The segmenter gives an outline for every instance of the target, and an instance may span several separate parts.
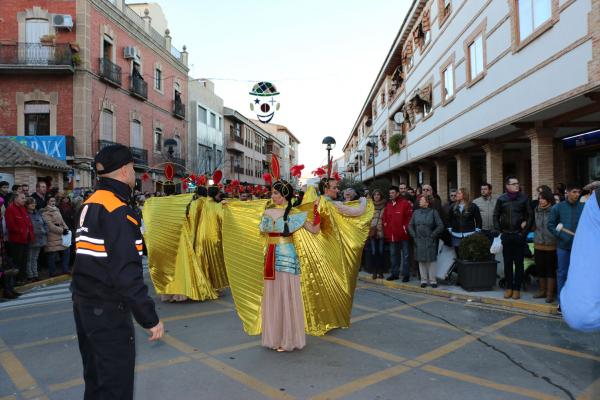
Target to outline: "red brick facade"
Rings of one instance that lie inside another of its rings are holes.
[[[142,126],[143,148],[148,154],[147,166],[140,164],[137,168],[140,177],[148,168],[160,181],[164,155],[154,151],[154,132],[157,127],[162,128],[162,140],[176,138],[179,144],[178,154],[185,159],[187,140],[187,121],[173,115],[174,90],[177,81],[183,104],[187,103],[187,67],[179,60],[171,56],[166,44],[152,40],[141,19],[134,21],[119,7],[102,0],[3,0],[0,21],[0,44],[15,44],[24,41],[24,15],[70,14],[73,18],[74,26],[72,30],[56,29],[55,44],[77,44],[80,50],[77,54],[82,63],[72,72],[48,72],[0,73],[0,135],[17,135],[23,118],[17,118],[22,109],[23,97],[36,91],[56,99],[55,134],[69,136],[74,135],[76,140],[74,160],[90,163],[90,156],[99,151],[102,109],[107,106],[113,112],[115,125],[114,141],[131,147],[130,126],[133,117],[140,121]],[[106,32],[111,33],[115,55],[110,60],[121,68],[121,86],[111,85],[100,79],[100,59],[102,55],[102,40]],[[139,50],[142,76],[148,87],[147,99],[143,100],[129,94],[132,61],[124,58],[124,49],[127,45]],[[155,68],[158,64],[162,72],[162,91],[154,90]],[[154,190],[154,183],[150,180],[143,183],[146,190]],[[78,21],[83,15],[87,21]],[[86,102],[87,107],[78,105]],[[50,33],[55,33],[51,26]]]

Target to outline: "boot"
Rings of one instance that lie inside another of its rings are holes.
[[[545,278],[540,278],[539,281],[539,291],[532,297],[536,299],[541,298],[545,298],[547,295],[547,279]]]
[[[555,301],[556,283],[556,279],[552,278],[548,278],[547,281],[547,290],[546,303],[551,303]]]
[[[507,299],[511,298],[513,294],[513,293],[512,289],[506,289],[504,292],[504,298]]]
[[[512,297],[513,300],[517,300],[520,299],[520,290],[513,290]]]

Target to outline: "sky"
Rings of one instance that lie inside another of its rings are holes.
[[[305,165],[304,174],[325,163],[326,152],[320,142],[326,136],[333,136],[337,143],[332,155],[336,158],[342,155],[341,150],[355,123],[376,77],[400,28],[412,0],[217,0],[156,0],[161,6],[166,16],[174,45],[179,49],[185,44],[189,53],[190,75],[194,78],[210,78],[215,82],[215,93],[223,99],[226,107],[232,108],[251,118],[256,118],[249,106],[251,100],[248,92],[257,81],[270,81],[278,88],[281,107],[271,122],[286,126],[302,142],[299,149],[300,163]]]

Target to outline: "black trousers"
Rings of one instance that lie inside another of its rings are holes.
[[[535,254],[534,252],[536,268],[538,272],[538,278],[546,278],[557,279],[557,259],[556,250],[543,250],[535,249]]]
[[[502,233],[503,256],[504,258],[505,286],[506,289],[520,290],[524,273],[524,249],[526,241],[525,237],[518,233]],[[514,274],[513,271],[513,263],[514,265]]]
[[[14,264],[19,270],[19,272],[17,276],[17,280],[22,281],[26,280],[26,269],[28,254],[28,244],[22,244],[9,242],[7,245],[8,254]]]
[[[130,310],[121,303],[110,303],[96,302],[74,297],[74,315],[78,338],[80,352],[82,357],[85,386],[84,400],[133,400],[135,356],[134,327]]]

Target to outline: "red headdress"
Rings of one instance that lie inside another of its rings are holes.
[[[319,166],[316,170],[312,171],[313,176],[316,176],[321,177],[326,174],[326,172],[324,168],[320,167]]]
[[[334,179],[337,181],[340,181],[341,179],[341,178],[340,174],[336,171],[335,173],[334,171],[333,178]]]
[[[266,184],[270,186],[271,184],[272,186],[272,177],[270,173],[264,173],[262,177]]]
[[[222,178],[223,174],[221,170],[216,170],[213,174],[212,178],[213,182],[213,186],[214,185],[218,186],[219,185]]]

